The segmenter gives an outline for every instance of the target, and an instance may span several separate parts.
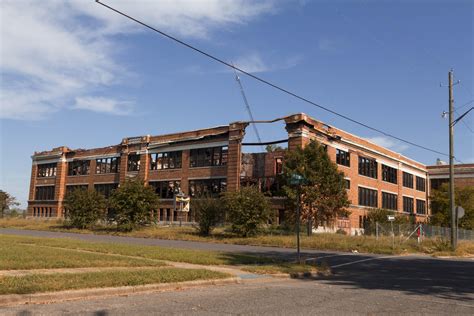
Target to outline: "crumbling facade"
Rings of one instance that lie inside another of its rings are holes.
[[[157,136],[125,137],[120,144],[102,148],[73,150],[66,147],[58,147],[49,151],[37,152],[31,157],[33,161],[27,214],[32,217],[64,217],[64,200],[67,193],[76,188],[94,189],[107,196],[128,178],[140,177],[147,185],[153,186],[161,199],[160,209],[153,213],[157,221],[166,222],[177,221],[180,215],[173,208],[174,194],[181,191],[193,198],[206,194],[217,195],[222,192],[239,190],[241,185],[257,184],[262,190],[271,192],[278,189],[277,175],[282,171],[284,150],[266,153],[246,154],[242,153],[243,140],[248,122],[235,122],[228,125],[194,131]],[[288,135],[287,144],[289,150],[308,144],[311,140],[316,140],[326,147],[328,155],[345,175],[348,195],[351,202],[349,218],[337,219],[337,227],[351,231],[362,228],[368,212],[373,208],[385,208],[416,217],[416,221],[425,221],[429,213],[428,200],[427,169],[424,165],[366,140],[318,121],[303,113],[299,113],[278,119],[285,122]],[[285,207],[284,198],[272,195],[276,224],[284,221]],[[192,221],[192,211],[183,220]]]

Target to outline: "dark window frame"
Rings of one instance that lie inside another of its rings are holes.
[[[218,166],[223,166],[227,165],[228,155],[228,146],[217,146],[215,147],[210,147],[194,149],[191,149],[189,153],[189,168],[205,167]]]
[[[358,201],[360,206],[374,207],[374,208],[378,207],[378,190],[375,190],[363,187],[359,187],[358,190]]]
[[[414,214],[414,198],[410,197],[403,196],[403,212],[412,214],[413,212]]]
[[[37,176],[38,178],[49,177],[55,177],[57,173],[57,163],[46,163],[44,164],[38,164],[37,167]]]
[[[416,214],[422,215],[426,215],[426,201],[418,199],[416,199]]]
[[[413,185],[413,174],[407,172],[403,172],[403,176],[402,174],[403,180],[403,187],[411,188],[415,187]]]
[[[397,184],[398,182],[398,169],[382,164],[381,169],[382,167],[382,180],[393,184]]]
[[[426,192],[426,180],[427,179],[416,176],[416,190],[422,192]]]
[[[55,187],[54,185],[51,185],[47,186],[36,186],[35,189],[35,200],[40,201],[50,201],[54,200],[55,194]]]
[[[347,151],[336,149],[336,163],[343,166],[350,167],[350,153]]]
[[[359,175],[361,175],[376,179],[378,178],[378,164],[376,160],[376,159],[369,158],[361,156],[359,156],[359,163],[358,167]]]
[[[154,153],[150,154],[150,167],[149,165],[150,170],[155,170],[178,169],[182,169],[182,151],[170,151],[164,152]]]
[[[130,153],[132,154],[128,154],[127,165],[127,171],[130,172],[137,172],[141,169],[140,168],[141,155],[136,153]]]
[[[149,185],[154,188],[156,194],[162,199],[173,199],[175,194],[179,193],[181,189],[181,181],[179,180],[167,180],[163,181],[149,181]]]
[[[68,163],[68,176],[76,176],[89,175],[90,173],[90,160],[74,160],[69,162]]]
[[[205,196],[216,197],[221,193],[226,191],[227,187],[227,178],[213,178],[211,179],[194,179],[189,181],[189,197],[201,197]]]
[[[74,184],[72,185],[66,185],[65,197],[66,196],[72,192],[72,191],[77,190],[88,190],[88,184]]]
[[[398,195],[393,193],[385,192],[382,191],[382,207],[383,209],[394,210],[398,210]]]
[[[106,158],[100,158],[96,159],[96,174],[118,173],[120,168],[120,157],[108,157]]]

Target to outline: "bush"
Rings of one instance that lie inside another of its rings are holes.
[[[77,189],[67,194],[65,202],[66,216],[67,224],[73,227],[82,229],[90,227],[96,224],[100,220],[104,219],[106,213],[107,207],[106,199],[100,194],[93,190]]]
[[[146,187],[141,179],[135,179],[133,180],[127,180],[126,182],[113,192],[110,198],[110,205],[114,211],[114,218],[117,224],[117,229],[125,231],[130,231],[140,226],[151,223],[151,212],[159,207],[159,199],[152,187]]]
[[[222,198],[228,218],[232,225],[232,231],[244,237],[252,236],[257,234],[263,224],[267,223],[271,214],[271,208],[269,203],[265,196],[257,188],[252,186],[253,187],[243,187],[237,192],[226,192]]]
[[[221,206],[221,200],[209,197],[202,197],[204,198],[194,199],[192,207],[195,215],[195,219],[198,224],[197,228],[200,235],[204,236],[208,236],[218,223],[222,222],[224,219],[224,214],[223,209]]]

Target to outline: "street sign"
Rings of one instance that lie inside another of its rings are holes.
[[[395,220],[395,216],[391,215],[388,215],[387,217],[388,221],[394,221]]]
[[[458,219],[462,218],[465,214],[465,212],[464,208],[463,208],[460,206],[456,206],[456,211],[457,217]]]

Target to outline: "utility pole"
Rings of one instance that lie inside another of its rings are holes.
[[[456,218],[455,205],[454,177],[454,125],[453,123],[454,119],[453,80],[453,70],[451,69],[448,74],[449,90],[449,176],[450,180],[449,185],[449,205],[451,213],[451,246],[454,251],[457,246]]]

